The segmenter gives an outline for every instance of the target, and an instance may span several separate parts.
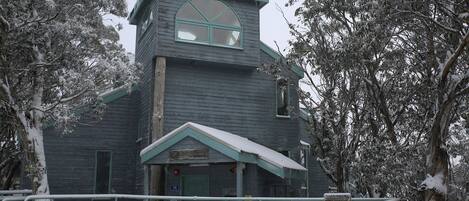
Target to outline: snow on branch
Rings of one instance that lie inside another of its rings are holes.
[[[456,62],[457,58],[461,55],[465,47],[469,42],[469,32],[467,32],[463,39],[458,46],[455,52],[447,58],[445,62],[440,69],[440,77],[442,81],[446,81],[449,72]]]
[[[441,171],[433,176],[429,175],[428,174],[426,178],[420,185],[420,189],[421,191],[428,190],[432,190],[440,194],[444,194],[443,195],[447,194],[447,187],[445,184],[444,179],[445,177],[443,173]]]

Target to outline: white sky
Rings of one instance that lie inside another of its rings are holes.
[[[261,40],[276,50],[275,40],[279,46],[282,50],[288,47],[288,41],[291,37],[289,33],[289,29],[279,9],[283,10],[287,19],[292,22],[295,22],[294,12],[294,8],[284,6],[287,0],[270,0],[270,2],[260,10],[260,36]],[[129,52],[135,53],[135,26],[129,24],[127,20],[123,18],[118,18],[110,17],[113,23],[120,23],[123,25],[123,29],[119,33],[120,37],[120,41],[123,45],[125,49]],[[129,14],[132,9],[136,1],[137,0],[127,0]]]

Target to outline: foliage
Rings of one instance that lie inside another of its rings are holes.
[[[296,15],[299,19],[299,25],[290,24],[291,32],[294,38],[290,43],[291,51],[287,57],[288,61],[302,66],[306,74],[305,87],[299,92],[302,103],[311,114],[310,123],[312,134],[316,139],[315,150],[324,171],[338,187],[339,191],[355,192],[364,196],[379,197],[388,196],[405,198],[411,200],[423,199],[428,200],[445,200],[449,196],[444,192],[438,192],[422,183],[427,174],[431,177],[441,173],[444,177],[442,187],[451,191],[462,188],[449,188],[448,168],[450,164],[450,157],[460,157],[463,153],[468,151],[466,147],[459,146],[457,154],[448,155],[449,142],[460,130],[453,126],[463,117],[469,93],[469,54],[466,47],[469,46],[469,29],[468,2],[460,0],[429,1],[417,0],[388,1],[382,0],[367,1],[355,0],[339,1],[327,0],[304,0],[301,7],[296,10]],[[288,6],[298,2],[290,0]],[[452,125],[456,132],[449,131]]]
[[[131,64],[121,45],[117,44],[118,36],[115,26],[103,24],[103,15],[112,14],[123,17],[126,15],[126,4],[124,0],[47,0],[41,1],[23,0],[21,1],[0,1],[0,112],[7,111],[13,115],[9,119],[19,126],[16,133],[22,144],[23,149],[27,151],[26,157],[32,165],[33,187],[37,193],[48,193],[48,189],[42,130],[45,122],[54,122],[55,126],[68,133],[79,118],[73,110],[88,105],[99,105],[100,100],[99,94],[114,87],[137,80],[137,67]]]

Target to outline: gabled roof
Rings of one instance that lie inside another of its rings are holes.
[[[139,11],[151,0],[138,0],[135,4],[128,18],[130,24],[134,24],[134,26],[137,22],[137,13],[141,12]],[[253,0],[259,5],[259,9],[266,5],[268,2],[269,4],[269,0]]]
[[[281,59],[282,56],[276,51],[263,42],[261,40],[260,43],[260,49],[267,54],[276,60]],[[304,77],[304,71],[302,68],[295,64],[294,63],[291,67],[291,69],[300,79]]]
[[[191,137],[200,142],[234,160],[248,163],[255,164],[278,176],[283,178],[292,176],[287,170],[305,171],[306,169],[298,163],[278,152],[240,136],[224,131],[195,123],[188,122],[164,136],[147,147],[140,152],[141,162],[147,164],[151,164],[151,159],[158,155],[186,137]]]

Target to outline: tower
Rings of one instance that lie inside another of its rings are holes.
[[[256,70],[263,63],[272,63],[280,56],[259,40],[259,9],[269,1],[262,0],[139,0],[129,18],[130,22],[137,26],[136,43],[136,62],[143,64],[144,76],[140,88],[139,149],[142,149],[188,122],[193,122],[232,133],[287,156],[299,147],[299,113],[298,98],[295,91],[302,74],[285,68],[280,79]],[[152,166],[152,170],[143,171],[140,166],[136,172],[146,172],[137,177],[137,188],[146,189],[144,178],[149,178],[150,193],[157,194],[162,193],[174,195],[183,194],[184,181],[203,183],[207,180],[208,195],[217,196],[232,196],[234,187],[222,185],[227,182],[213,178],[195,177],[188,179],[190,175],[205,175],[232,169],[233,163],[228,159],[215,159],[184,161],[169,163],[171,147],[160,154],[168,153],[167,158],[163,159],[153,156],[164,165]],[[244,174],[243,184],[249,185],[250,191],[243,194],[277,196],[291,194],[291,183],[289,179],[269,179],[275,171],[267,171],[248,162]],[[177,154],[189,154],[183,150],[195,150],[190,147],[196,147],[199,152],[204,149],[212,150],[205,141],[192,137],[171,146],[179,146]],[[180,176],[181,182],[171,185],[174,176]],[[222,158],[227,154],[218,150],[213,151]],[[281,166],[279,176],[288,177]],[[171,170],[181,171],[181,175],[176,175]],[[211,185],[217,184],[224,186],[220,188]]]

